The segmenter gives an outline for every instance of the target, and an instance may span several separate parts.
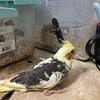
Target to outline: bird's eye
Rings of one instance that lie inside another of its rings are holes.
[[[74,54],[75,52],[75,50],[72,50],[71,53]]]

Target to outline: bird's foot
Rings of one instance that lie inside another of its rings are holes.
[[[47,90],[43,90],[43,93],[45,96],[49,96],[55,93],[58,94],[59,93],[63,93],[67,90],[63,89],[57,90],[51,90],[45,89]]]

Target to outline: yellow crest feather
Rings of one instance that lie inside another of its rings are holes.
[[[67,40],[62,40],[62,46],[68,47],[67,48],[71,51],[75,49],[75,48],[71,42]]]

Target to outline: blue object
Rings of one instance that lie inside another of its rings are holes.
[[[96,2],[93,4],[93,7],[96,13],[97,17],[97,21],[100,22],[100,4]]]

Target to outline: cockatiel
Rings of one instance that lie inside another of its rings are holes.
[[[0,92],[6,92],[11,91],[11,93],[13,93],[12,91],[22,91],[43,90],[48,90],[48,91],[50,90],[58,84],[60,84],[64,79],[70,70],[72,65],[72,60],[73,52],[75,48],[69,41],[64,41],[62,42],[63,44],[61,48],[60,48],[54,56],[44,60],[45,61],[42,61],[36,65],[31,69],[27,71],[19,73],[19,74],[12,78],[5,80],[1,80],[0,83]],[[1,99],[4,100],[9,100],[7,99]]]

